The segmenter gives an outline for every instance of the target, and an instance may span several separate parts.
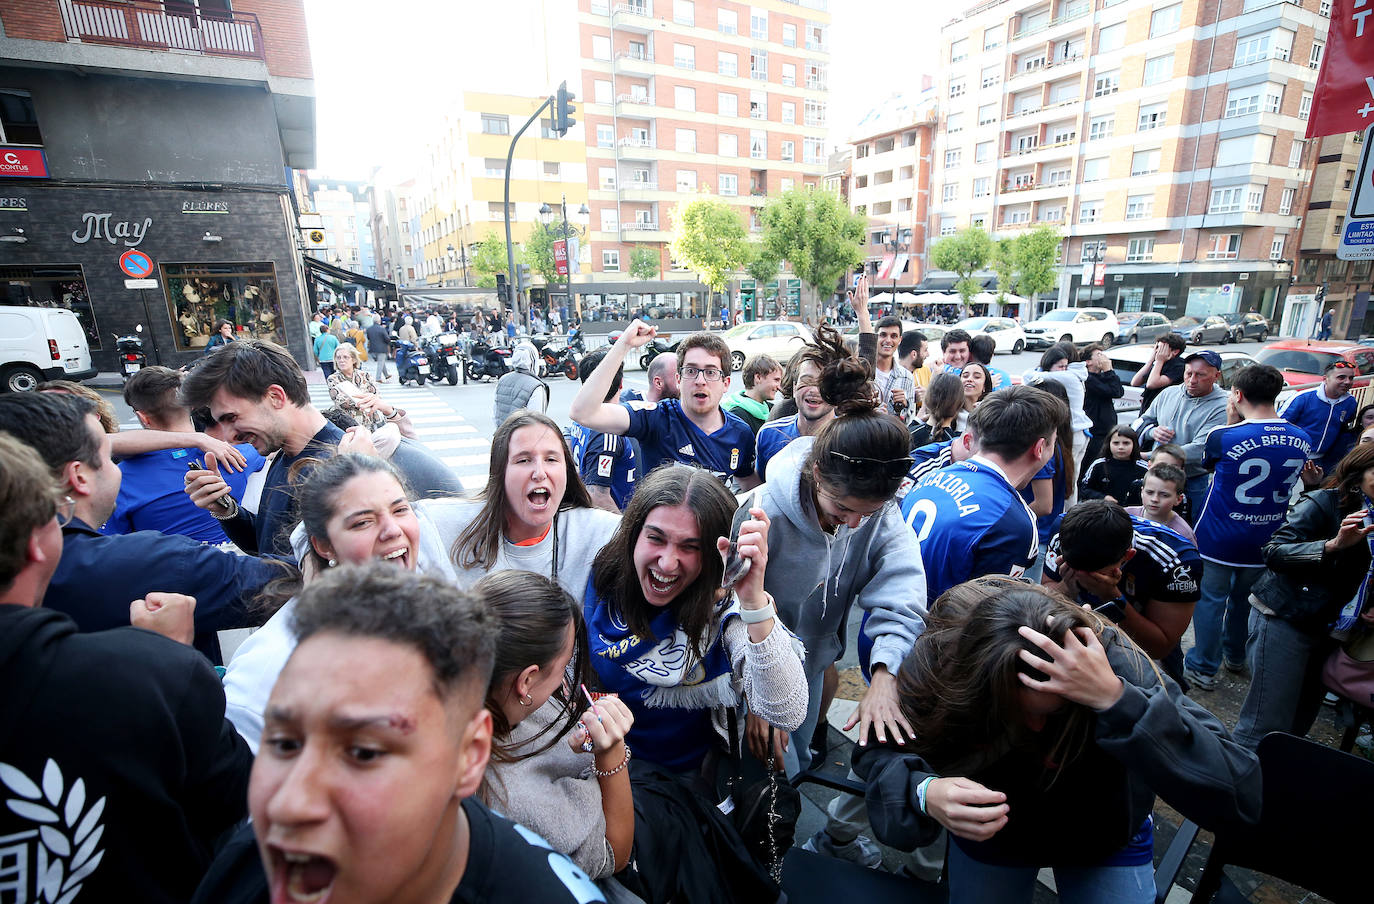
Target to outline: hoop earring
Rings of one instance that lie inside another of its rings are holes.
[[[519,704],[523,706],[528,706],[532,705],[532,696],[527,694],[523,697],[518,699]]]

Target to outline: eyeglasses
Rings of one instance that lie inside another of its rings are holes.
[[[70,524],[74,517],[74,511],[75,501],[70,495],[62,497],[58,502],[55,516],[58,522],[59,528],[64,528]]]
[[[725,374],[722,370],[714,367],[702,368],[688,365],[683,367],[680,371],[681,378],[689,382],[693,381],[699,376],[703,377],[707,382],[719,382]]]
[[[900,458],[883,460],[871,458],[849,456],[831,449],[828,454],[840,460],[852,468],[877,467],[885,477],[892,478],[905,475],[911,466],[912,460],[909,455]]]

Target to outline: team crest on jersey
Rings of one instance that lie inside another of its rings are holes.
[[[731,453],[729,466],[731,471],[737,470],[739,463],[740,452],[738,448],[732,448]]]

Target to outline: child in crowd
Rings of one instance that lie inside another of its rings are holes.
[[[1126,506],[1138,505],[1141,500],[1141,485],[1147,466],[1140,455],[1138,436],[1129,425],[1119,424],[1110,429],[1105,438],[1107,455],[1094,461],[1083,476],[1080,492],[1081,499],[1105,499]]]
[[[1181,447],[1174,443],[1155,444],[1148,461],[1151,468],[1162,464],[1170,465],[1186,472],[1186,455]],[[1190,524],[1192,519],[1191,510],[1191,502],[1180,487],[1180,497],[1175,508],[1176,514]]]
[[[1145,475],[1143,487],[1140,493],[1142,504],[1126,508],[1128,513],[1163,525],[1195,543],[1193,528],[1175,510],[1185,503],[1186,474],[1181,467],[1169,464],[1151,465]]]

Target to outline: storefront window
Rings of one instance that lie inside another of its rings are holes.
[[[285,339],[274,265],[270,262],[251,263],[199,263],[189,264],[163,263],[161,267],[168,308],[178,351],[202,350],[213,333],[215,323],[223,318],[234,324],[236,338],[258,338],[284,345]]]
[[[1144,288],[1122,288],[1119,293],[1120,312],[1138,312],[1142,310]]]
[[[80,265],[58,266],[0,266],[0,305],[47,307],[62,307],[72,311],[82,323],[90,350],[99,351],[102,347],[101,338]]]

